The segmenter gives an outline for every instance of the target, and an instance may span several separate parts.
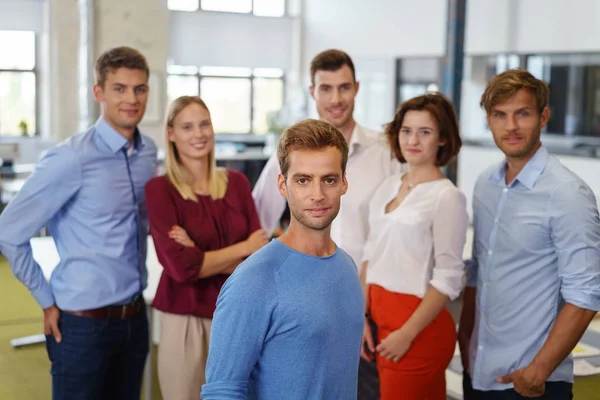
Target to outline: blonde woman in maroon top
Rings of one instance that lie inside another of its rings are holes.
[[[145,190],[150,228],[158,258],[164,268],[153,305],[157,309],[161,311],[161,337],[158,352],[158,374],[163,397],[168,400],[185,400],[198,399],[205,380],[204,370],[207,359],[211,324],[218,294],[224,282],[242,260],[263,246],[267,241],[266,234],[262,231],[252,198],[250,184],[242,173],[217,167],[215,159],[215,137],[208,108],[199,97],[182,96],[170,105],[167,117],[165,155],[166,175],[149,180]]]

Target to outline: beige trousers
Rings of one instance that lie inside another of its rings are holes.
[[[208,356],[210,333],[212,319],[198,317],[187,315],[172,314],[162,312],[161,317],[161,329],[160,342],[158,348],[158,376],[162,395],[164,400],[199,400],[201,388],[205,381],[205,369]]]

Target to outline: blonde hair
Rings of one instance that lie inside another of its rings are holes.
[[[204,108],[209,111],[203,100],[197,96],[181,96],[172,102],[168,108],[165,126],[165,157],[166,175],[169,180],[177,190],[183,199],[197,202],[198,198],[192,187],[193,181],[193,177],[190,171],[182,164],[176,145],[169,140],[168,134],[169,128],[173,129],[173,124],[174,120],[183,109],[192,104],[196,104]],[[227,171],[223,168],[217,167],[214,147],[208,154],[208,194],[214,199],[220,199],[224,197],[227,188],[228,180]]]

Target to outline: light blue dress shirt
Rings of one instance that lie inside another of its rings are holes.
[[[147,276],[145,263],[148,226],[144,197],[144,186],[156,171],[157,148],[152,139],[137,133],[132,152],[127,152],[128,142],[101,117],[95,125],[85,132],[71,137],[46,153],[21,190],[0,215],[0,250],[8,259],[15,275],[30,291],[43,309],[56,303],[59,308],[74,311],[98,308],[108,305],[128,303],[145,288]],[[56,244],[60,260],[48,283],[44,277],[41,269],[32,256],[30,239],[46,225]]]
[[[511,388],[513,384],[498,384],[495,379],[528,365],[543,346],[558,315],[565,302],[590,310],[600,310],[600,223],[595,196],[585,182],[565,167],[542,146],[509,185],[505,183],[505,162],[482,173],[476,183],[473,201],[474,244],[473,261],[467,270],[467,285],[477,288],[475,325],[470,345],[470,362],[473,387],[480,390],[502,390]],[[569,356],[554,371],[547,380],[573,382],[573,361]]]

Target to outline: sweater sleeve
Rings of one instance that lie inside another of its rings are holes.
[[[176,214],[177,206],[174,195],[168,186],[169,184],[164,177],[157,177],[148,182],[145,188],[145,196],[151,233],[155,246],[157,257],[167,275],[178,283],[194,282],[198,280],[201,267],[204,261],[204,252],[197,247],[187,247],[179,244],[169,237],[168,233],[174,225],[180,225]]]
[[[248,399],[248,382],[252,371],[259,358],[265,341],[270,334],[273,312],[276,306],[277,298],[271,273],[268,268],[261,268],[255,259],[240,266],[226,282],[219,295],[211,329],[211,337],[206,372],[206,383],[202,389],[201,397],[203,400]]]

